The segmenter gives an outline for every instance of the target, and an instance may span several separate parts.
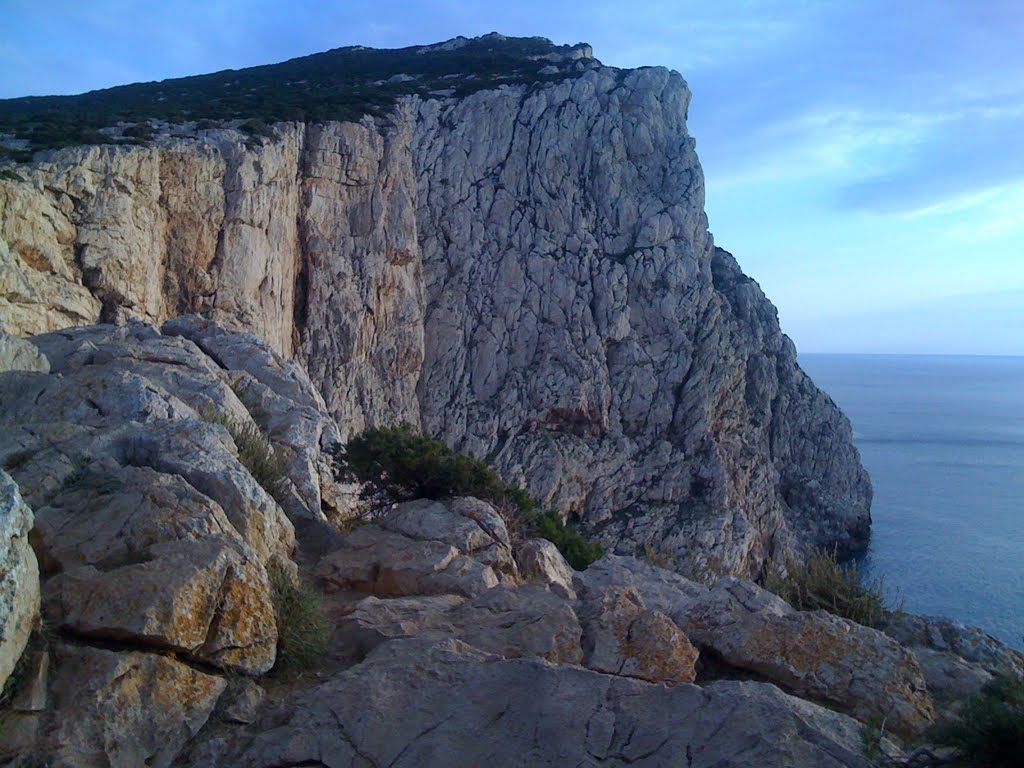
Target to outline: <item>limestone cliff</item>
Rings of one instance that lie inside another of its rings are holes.
[[[70,325],[138,317],[155,323],[192,310],[264,336],[275,349],[304,363],[344,435],[384,422],[412,421],[462,450],[489,458],[508,478],[524,482],[537,497],[578,518],[616,550],[630,552],[644,543],[678,554],[688,566],[754,573],[766,559],[808,543],[856,548],[867,534],[871,491],[844,416],[798,367],[792,343],[780,332],[774,308],[728,254],[714,246],[705,217],[703,175],[685,124],[690,92],[679,74],[658,68],[623,70],[602,66],[584,47],[551,50],[542,80],[489,87],[464,95],[453,89],[403,95],[390,111],[353,122],[278,123],[273,136],[257,139],[230,128],[165,127],[148,146],[83,146],[38,156],[0,184],[0,316],[8,333],[27,335]]]

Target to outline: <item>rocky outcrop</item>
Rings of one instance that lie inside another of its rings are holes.
[[[474,455],[489,457],[507,479],[524,483],[542,502],[578,519],[616,551],[630,553],[648,541],[692,570],[757,574],[767,557],[798,556],[803,544],[859,547],[868,529],[870,490],[844,417],[798,368],[792,344],[781,334],[773,307],[727,253],[714,247],[703,211],[703,176],[685,123],[690,94],[680,75],[660,68],[621,70],[602,66],[580,45],[570,57],[554,51],[542,79],[456,95],[443,89],[400,98],[391,114],[354,123],[278,124],[273,138],[255,139],[230,129],[165,131],[149,147],[82,147],[55,152],[18,171],[25,181],[0,180],[0,312],[9,333],[28,334],[81,323],[139,317],[154,323],[190,311],[265,337],[276,352],[302,360],[343,437],[377,423],[409,421]],[[308,466],[297,446],[318,428],[308,423],[279,440]],[[315,486],[295,483],[304,504],[315,507]],[[266,389],[251,387],[253,399],[265,399]]]
[[[891,729],[906,734],[919,733],[934,720],[934,708],[921,669],[912,654],[883,633],[822,611],[808,612],[796,611],[781,599],[749,582],[724,577],[711,589],[630,558],[608,556],[578,575],[578,588],[585,602],[603,598],[611,590],[624,587],[636,593],[648,607],[668,615],[702,652],[732,668],[756,674],[797,695],[849,713],[862,720],[885,720]]]
[[[867,768],[869,761],[862,754],[859,725],[848,718],[785,695],[771,686],[746,682],[721,682],[702,688],[686,684],[667,687],[534,659],[505,659],[483,653],[457,641],[411,640],[394,641],[375,651],[365,663],[330,680],[300,700],[285,723],[256,732],[248,739],[222,740],[192,754],[192,765],[244,765],[252,768],[325,763],[406,766],[451,765],[554,766],[577,765],[684,765],[725,768],[757,765],[820,768]]]
[[[364,525],[344,537],[339,547],[321,561],[316,572],[318,583],[328,591],[352,589],[384,597],[400,597],[413,595],[453,594],[474,597],[498,585],[503,578],[514,578],[515,566],[505,525],[491,506],[472,499],[456,499],[448,505],[427,500],[419,500],[402,504],[378,523]]]
[[[118,653],[98,648],[68,646],[60,649],[58,655],[60,671],[55,684],[55,728],[49,739],[57,765],[73,767],[111,766],[118,768],[143,765],[164,768],[170,766],[184,744],[202,728],[227,684],[223,678],[203,673],[177,661],[157,654],[132,652]]]
[[[47,372],[49,368],[47,359],[28,341],[0,332],[0,372],[15,370],[38,371]]]
[[[665,683],[693,682],[696,676],[695,667],[699,654],[685,633],[666,614],[648,610],[638,592],[633,587],[618,587],[590,596],[582,611],[584,630],[584,663],[588,668],[603,672]]]
[[[40,606],[40,585],[37,561],[27,538],[33,524],[33,513],[22,499],[17,487],[5,471],[0,470],[0,691],[4,686],[25,650],[30,635],[38,622]]]
[[[933,699],[950,713],[996,670],[1011,669],[1020,657],[978,633],[935,620],[893,616],[885,634],[821,612],[800,612],[750,582],[726,577],[709,587],[631,557],[609,555],[575,573],[548,541],[514,541],[496,507],[472,497],[400,503],[342,534],[322,511],[332,493],[324,440],[340,433],[302,369],[253,337],[190,315],[157,328],[143,323],[82,327],[31,339],[46,365],[0,373],[0,458],[37,512],[30,540],[39,558],[48,649],[33,650],[25,688],[1,718],[0,760],[30,756],[71,768],[190,765],[267,766],[312,764],[499,765],[631,764],[864,766],[862,726],[883,719],[889,732],[918,735],[933,719]],[[311,672],[285,684],[252,682],[274,665],[280,628],[271,581],[294,579],[298,568],[325,590],[315,598],[333,626],[329,648]],[[276,479],[246,462],[244,427],[279,450]]]
[[[279,630],[269,570],[294,579],[295,527],[311,552],[334,541],[322,505],[334,482],[321,444],[336,441],[337,429],[304,371],[252,335],[231,333],[195,317],[177,319],[162,331],[145,324],[87,326],[31,338],[32,347],[46,364],[0,373],[0,460],[15,482],[2,473],[5,524],[11,549],[3,568],[5,602],[3,659],[16,654],[38,612],[39,590],[33,548],[42,574],[42,615],[56,644],[52,704],[42,715],[54,726],[39,729],[35,746],[0,739],[0,756],[10,746],[54,754],[58,764],[73,767],[167,765],[206,722],[226,684],[225,673],[260,675],[274,667]],[[255,476],[248,462],[254,446],[276,452],[279,477]],[[37,511],[28,547],[31,516],[18,494],[18,486]]]

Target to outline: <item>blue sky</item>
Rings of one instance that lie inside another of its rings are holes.
[[[695,93],[689,121],[707,177],[708,213],[717,244],[733,252],[779,308],[783,326],[803,351],[1024,354],[1024,3],[1017,0],[848,0],[837,2],[746,0],[619,1],[486,3],[434,0],[427,2],[172,2],[0,0],[0,97],[79,92],[93,88],[267,63],[343,45],[397,47],[495,31],[511,35],[543,35],[561,43],[590,42],[601,61],[614,66],[662,65],[681,71]]]

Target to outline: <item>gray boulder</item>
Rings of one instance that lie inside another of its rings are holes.
[[[245,733],[196,748],[192,759],[201,754],[206,764],[260,768],[302,764],[418,766],[576,766],[677,765],[698,768],[748,768],[756,765],[795,768],[870,768],[863,754],[858,722],[788,695],[767,684],[722,681],[702,688],[684,683],[670,687],[549,663],[537,658],[505,659],[483,653],[457,641],[400,640],[383,645],[362,664],[342,673],[300,698],[282,725],[261,724]]]
[[[33,523],[33,513],[22,499],[18,488],[9,475],[0,469],[0,689],[7,680],[24,651],[31,633],[38,621],[40,606],[40,584],[37,560],[27,539]]]

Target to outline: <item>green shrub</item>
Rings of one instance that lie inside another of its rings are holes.
[[[549,511],[537,514],[533,519],[534,530],[537,535],[554,543],[568,563],[576,570],[584,570],[593,562],[601,557],[603,553],[602,547],[596,542],[592,542],[583,537],[575,527],[565,524],[562,519],[557,513]]]
[[[122,131],[122,135],[127,138],[136,139],[144,143],[150,141],[155,135],[155,129],[148,123],[139,123],[134,125],[127,127]]]
[[[957,752],[956,765],[972,768],[1014,768],[1020,765],[1024,750],[1024,677],[998,677],[988,682],[980,693],[967,700],[958,718],[931,728],[928,735],[937,743],[954,748]]]
[[[319,596],[313,589],[290,578],[284,570],[278,567],[270,567],[268,571],[273,592],[278,632],[277,656],[273,672],[287,676],[294,675],[311,668],[322,662],[330,647],[331,627],[321,608]]]
[[[0,169],[0,179],[19,182],[23,182],[24,178],[16,172],[8,168]]]
[[[83,144],[112,143],[97,131],[117,124],[159,120],[172,124],[196,121],[251,121],[269,126],[282,121],[358,120],[366,114],[385,115],[402,95],[428,95],[432,90],[454,88],[460,96],[501,85],[525,85],[581,76],[577,70],[556,75],[542,75],[548,54],[559,49],[540,39],[474,40],[455,50],[435,50],[424,56],[419,47],[375,51],[361,47],[341,48],[276,64],[148,83],[138,83],[72,96],[37,97],[0,100],[0,132],[28,141],[30,150],[44,150]],[[414,80],[399,82],[390,80],[397,74],[416,74]],[[262,131],[248,139],[258,145]]]
[[[280,502],[283,498],[283,482],[287,476],[287,467],[285,459],[280,448],[273,446],[265,433],[252,422],[242,422],[212,408],[206,408],[200,410],[200,416],[209,423],[221,425],[229,432],[236,447],[239,461],[243,464],[253,477],[269,494]]]
[[[959,765],[971,768],[1014,768],[1021,765],[1024,754],[1024,678],[999,677],[989,682],[978,695],[967,701],[958,719],[935,727],[929,735],[935,742],[957,749]]]
[[[784,570],[774,563],[769,563],[764,587],[781,597],[798,610],[809,611],[821,609],[866,626],[875,627],[881,624],[890,608],[885,601],[883,580],[865,581],[854,564],[842,565],[833,551],[813,550],[809,554],[804,564],[791,559],[786,562]]]
[[[556,512],[540,512],[535,502],[522,488],[505,482],[483,461],[454,451],[441,441],[418,433],[408,423],[399,426],[370,429],[334,450],[341,481],[366,483],[368,495],[381,497],[386,503],[422,498],[438,499],[455,496],[472,496],[492,503],[504,517],[511,536],[537,535],[553,542],[574,568],[582,569],[602,555],[600,545],[588,542],[574,527],[565,524]]]

